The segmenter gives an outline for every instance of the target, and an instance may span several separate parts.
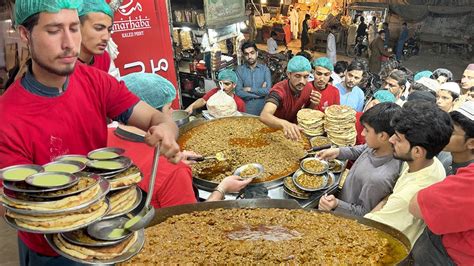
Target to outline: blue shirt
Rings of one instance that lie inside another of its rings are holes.
[[[358,86],[352,87],[352,91],[348,92],[345,88],[342,83],[340,83],[336,85],[336,86],[340,93],[340,105],[344,105],[352,107],[352,108],[358,112],[362,112],[364,105],[364,97],[365,99],[364,93]]]
[[[268,94],[272,86],[271,75],[269,68],[265,65],[257,63],[256,67],[252,69],[246,64],[241,65],[237,67],[235,71],[238,77],[236,88],[236,93],[239,97],[243,99],[246,104],[246,112],[255,115],[259,115],[262,110],[265,103],[265,98]],[[250,87],[252,91],[247,92],[242,89],[245,87]],[[266,83],[265,87],[261,86]]]

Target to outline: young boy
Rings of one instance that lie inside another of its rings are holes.
[[[218,79],[219,83],[222,83],[223,89],[229,96],[233,97],[233,98],[236,103],[238,112],[246,112],[245,103],[240,97],[235,94],[235,90],[237,81],[237,74],[232,70],[226,69],[221,71],[218,75]],[[191,114],[195,110],[204,107],[211,96],[212,96],[220,90],[220,88],[214,88],[208,92],[201,98],[197,100],[190,105],[184,110]]]
[[[378,104],[366,111],[361,117],[360,121],[364,127],[363,134],[366,140],[366,145],[362,145],[351,147],[333,148],[321,151],[317,155],[319,158],[329,160],[337,158],[341,159],[356,160],[349,173],[346,180],[345,184],[337,199],[334,195],[324,196],[320,199],[319,206],[319,210],[331,210],[359,216],[363,216],[371,210],[384,198],[390,194],[398,176],[401,164],[399,160],[394,159],[392,146],[389,140],[390,136],[394,134],[394,129],[390,126],[390,122],[394,113],[401,108],[395,103],[386,102]]]
[[[459,96],[461,90],[458,84],[454,82],[447,82],[443,84],[442,84],[436,94],[436,102],[439,108],[446,112],[450,112],[453,110],[454,104],[456,100]]]

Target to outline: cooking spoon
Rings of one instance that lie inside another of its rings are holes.
[[[123,238],[133,231],[137,231],[143,228],[150,223],[154,216],[155,210],[150,204],[153,193],[160,152],[158,147],[155,148],[152,171],[149,184],[147,196],[144,207],[137,215],[130,219],[120,217],[113,219],[102,220],[93,224],[86,229],[89,235],[97,239],[104,240],[115,240]]]
[[[223,152],[218,152],[213,156],[189,156],[187,159],[187,160],[192,161],[201,162],[207,160],[213,160],[222,161],[226,160],[226,159]]]

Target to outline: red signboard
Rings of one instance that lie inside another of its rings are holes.
[[[112,38],[118,46],[119,54],[114,63],[120,70],[121,76],[135,72],[139,72],[156,73],[166,78],[174,84],[177,89],[177,81],[176,72],[174,64],[171,35],[170,36],[168,14],[166,0],[124,0],[121,5],[115,13]],[[178,96],[173,103],[173,108],[179,108]]]

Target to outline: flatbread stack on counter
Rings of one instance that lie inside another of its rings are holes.
[[[318,110],[308,109],[309,108],[305,108],[298,111],[297,116],[298,125],[303,128],[305,134],[309,136],[319,136],[324,134],[324,126],[323,128],[325,114],[322,112]]]
[[[324,127],[328,137],[333,143],[339,146],[348,146],[355,145],[356,139],[356,130],[355,126],[356,118],[356,111],[350,107],[341,105],[333,105],[326,108],[325,113],[325,122]]]

